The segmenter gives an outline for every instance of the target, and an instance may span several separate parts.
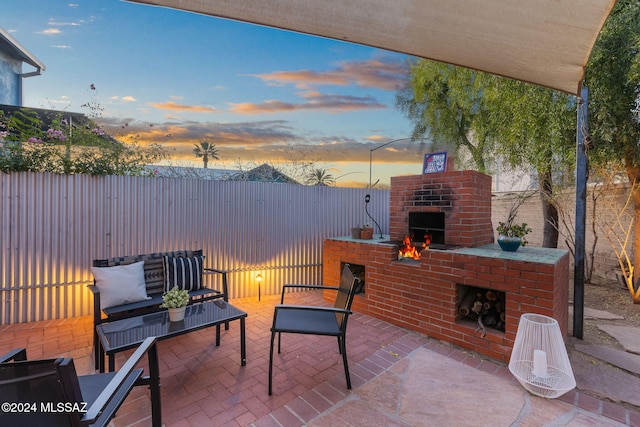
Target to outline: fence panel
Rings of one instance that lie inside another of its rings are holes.
[[[40,173],[0,174],[0,192],[2,199],[0,218],[2,253],[0,260],[0,324],[5,324],[72,317],[91,314],[91,298],[85,286],[92,281],[90,267],[92,259],[180,249],[204,249],[206,265],[230,271],[230,294],[232,298],[258,296],[257,273],[262,275],[261,291],[263,295],[279,293],[283,283],[317,283],[321,281],[322,245],[324,238],[349,234],[351,227],[372,222],[365,216],[364,199],[369,190],[270,183],[156,178],[67,175]],[[369,211],[380,225],[384,233],[388,233],[389,192],[385,190],[373,190]]]

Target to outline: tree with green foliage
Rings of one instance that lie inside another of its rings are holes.
[[[335,185],[335,179],[326,169],[322,168],[312,168],[307,174],[305,181],[305,183],[309,185],[320,186],[330,186]]]
[[[193,154],[197,157],[203,159],[204,168],[207,168],[209,159],[219,159],[218,151],[215,145],[204,140],[200,140],[199,144],[194,144]]]
[[[637,225],[640,221],[640,3],[636,0],[618,0],[603,28],[596,42],[585,73],[585,82],[589,90],[589,121],[590,141],[588,154],[591,162],[619,161],[623,164],[631,186],[635,225],[633,243],[633,266],[640,266],[640,229]],[[632,288],[636,282],[630,276]]]
[[[397,105],[414,123],[414,137],[430,136],[438,145],[454,145],[456,154],[463,154],[460,150],[466,150],[477,170],[486,174],[497,156],[510,168],[531,167],[536,174],[542,199],[545,222],[543,246],[556,248],[558,237],[557,228],[558,214],[553,204],[554,187],[553,178],[573,165],[575,141],[575,104],[569,96],[546,89],[496,76],[454,66],[426,60],[418,60],[410,66],[409,83],[397,94]]]
[[[495,83],[484,92],[483,101],[486,109],[491,112],[488,124],[493,130],[497,155],[507,167],[514,169],[530,169],[531,174],[535,177],[541,199],[544,220],[543,239],[542,247],[557,247],[559,235],[558,210],[554,199],[559,190],[573,183],[575,164],[576,116],[576,105],[575,98],[569,95],[530,84],[504,78],[494,78]]]
[[[487,126],[489,122],[489,113],[482,102],[484,90],[494,84],[494,76],[459,67],[428,60],[417,60],[410,63],[409,79],[407,83],[396,95],[396,105],[414,124],[412,139],[418,139],[428,137],[433,140],[434,146],[452,148],[459,160],[470,156],[473,162],[473,168],[483,173],[487,173],[487,164],[493,151],[491,128]],[[468,155],[458,155],[465,151]]]

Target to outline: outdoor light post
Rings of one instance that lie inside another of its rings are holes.
[[[424,140],[424,138],[420,138],[414,139],[410,137],[404,137],[406,138],[402,138],[389,141],[383,144],[373,148],[370,150],[369,179],[369,189],[373,188],[372,187],[372,160],[373,152],[379,149],[389,145],[393,143],[401,141],[405,141]]]
[[[259,272],[259,274],[257,274],[256,279],[258,286],[258,299],[260,302],[261,298],[261,286],[262,276]]]

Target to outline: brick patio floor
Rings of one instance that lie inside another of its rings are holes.
[[[234,299],[231,303],[249,314],[246,323],[247,365],[240,367],[239,322],[232,322],[227,332],[223,328],[221,346],[215,347],[215,328],[209,328],[159,342],[162,406],[163,423],[167,426],[303,426],[333,406],[348,398],[351,393],[346,388],[343,369],[335,338],[282,334],[282,353],[274,358],[274,396],[268,396],[267,382],[270,329],[274,305],[279,303],[279,296],[264,296],[260,302],[255,298]],[[355,313],[349,321],[347,345],[353,389],[357,389],[389,369],[416,349],[427,348],[480,370],[504,377],[508,381],[513,381],[505,366],[469,352],[457,349],[368,316]],[[26,347],[30,359],[61,356],[72,357],[80,374],[93,373],[92,338],[92,320],[90,316],[69,319],[0,326],[0,354],[17,347]],[[113,422],[113,426],[150,426],[150,404],[147,390],[138,387],[129,397]],[[605,408],[617,413],[622,425],[634,425],[640,418],[636,412],[620,407],[612,408],[598,400],[574,391],[563,396],[562,400],[585,410],[601,414]],[[286,302],[294,304],[326,305],[319,292],[308,291],[286,295]],[[124,352],[117,355],[116,366],[120,366],[131,352]]]

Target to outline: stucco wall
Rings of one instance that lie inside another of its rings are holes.
[[[586,254],[588,259],[593,251],[594,237],[598,237],[595,248],[594,269],[594,281],[601,281],[604,277],[608,280],[615,280],[615,273],[620,271],[614,251],[601,226],[615,223],[617,212],[624,210],[629,189],[627,185],[621,185],[600,193],[595,205],[595,214],[593,210],[594,204],[592,197],[594,193],[593,187],[588,188],[587,201],[586,238]],[[526,237],[530,245],[541,246],[543,238],[543,220],[540,196],[536,193],[520,207],[516,218],[516,222],[526,222],[533,231]],[[567,238],[574,235],[575,201],[575,190],[571,189],[561,194],[559,199],[568,215],[570,231],[561,221],[560,227],[561,233],[557,247],[568,249],[566,242]],[[505,221],[509,211],[516,197],[512,191],[508,193],[495,193],[492,202],[492,222],[495,229],[499,221]],[[625,212],[622,223],[627,226],[633,214],[632,206],[627,206]],[[632,257],[633,250],[630,239],[627,250]],[[594,214],[596,219],[596,225],[594,234],[593,220]]]

